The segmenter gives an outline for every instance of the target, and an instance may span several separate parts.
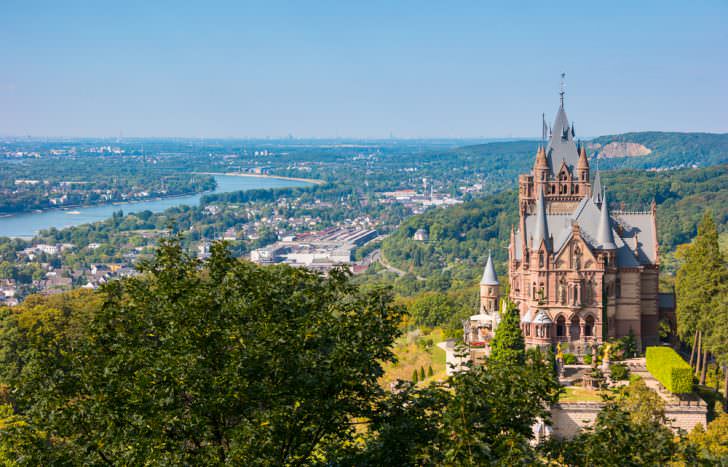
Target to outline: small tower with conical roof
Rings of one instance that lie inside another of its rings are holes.
[[[550,176],[549,172],[550,172],[545,150],[543,146],[539,146],[537,152],[536,159],[534,163],[533,173],[534,179],[534,190],[539,191],[545,188]]]
[[[480,287],[481,313],[486,314],[491,314],[498,311],[499,289],[499,282],[497,278],[490,251],[489,254],[482,278],[480,282]]]
[[[585,147],[584,145],[580,144],[579,153],[579,157],[576,170],[577,182],[576,186],[579,193],[583,195],[589,195],[588,191],[590,183],[590,177],[589,173],[590,169]]]

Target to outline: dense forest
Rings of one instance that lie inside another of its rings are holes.
[[[648,155],[633,157],[626,157],[610,159],[600,159],[600,165],[606,168],[658,168],[699,166],[704,167],[728,163],[728,134],[664,132],[635,132],[616,135],[601,136],[589,141],[590,145],[605,145],[611,143],[634,143],[642,145],[652,151]]]

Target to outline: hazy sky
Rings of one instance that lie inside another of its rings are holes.
[[[37,2],[1,0],[0,25],[0,135],[67,136],[163,136],[216,137],[294,136],[411,137],[502,137],[539,135],[541,111],[551,121],[558,106],[559,73],[567,72],[566,110],[582,136],[641,130],[728,131],[728,1],[503,1],[289,1],[231,2],[141,1]]]

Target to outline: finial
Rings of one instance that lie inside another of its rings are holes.
[[[565,78],[566,74],[567,73],[563,72],[561,73],[560,92],[561,107],[563,110],[564,104],[565,84]]]

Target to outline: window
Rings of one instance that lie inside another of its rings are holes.
[[[570,335],[572,340],[576,340],[579,339],[580,335],[580,321],[578,316],[573,316],[571,320],[570,327]]]
[[[566,333],[566,324],[565,319],[562,315],[557,318],[556,325],[556,336],[559,337],[565,337]]]
[[[588,337],[592,337],[594,334],[594,319],[592,316],[588,316],[585,321],[584,331],[584,335]]]
[[[615,284],[615,294],[617,298],[620,298],[621,296],[621,279],[619,278],[617,278]]]
[[[544,267],[544,255],[543,251],[540,251],[539,254],[539,267],[542,268]]]

